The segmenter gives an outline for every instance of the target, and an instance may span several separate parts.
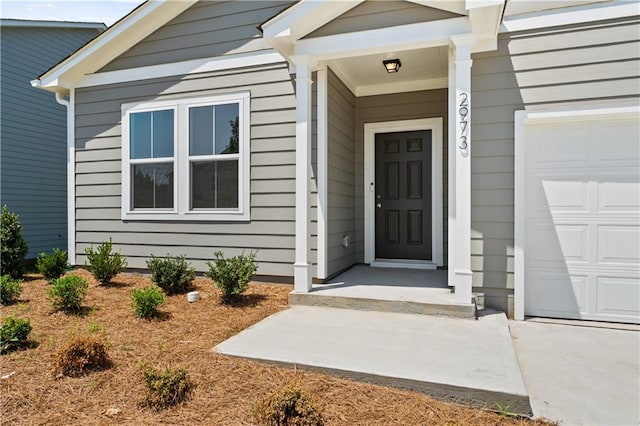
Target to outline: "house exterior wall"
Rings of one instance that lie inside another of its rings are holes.
[[[232,54],[245,53],[271,49],[264,40],[258,26],[290,5],[291,1],[205,1],[197,3],[150,35],[113,61],[104,67],[101,71],[110,71]]]
[[[98,29],[82,28],[64,28],[10,25],[1,27],[0,48],[2,66],[0,70],[0,104],[1,114],[0,139],[0,203],[8,205],[9,209],[19,214],[23,229],[22,234],[29,246],[28,258],[34,258],[41,252],[49,252],[56,248],[67,249],[66,146],[66,108],[57,103],[53,94],[33,88],[29,82],[98,34]]]
[[[331,70],[329,70],[327,87],[328,93],[328,130],[327,134],[328,144],[328,210],[327,239],[328,259],[327,272],[329,277],[340,272],[356,263],[355,254],[356,245],[355,240],[356,233],[355,212],[355,173],[354,169],[355,157],[355,107],[356,99],[354,95]],[[348,247],[343,246],[343,237],[349,237],[350,243]]]
[[[371,1],[362,3],[320,28],[305,37],[310,38],[389,27],[397,25],[426,22],[459,17],[460,15],[438,9],[422,6],[406,1]]]
[[[629,19],[551,28],[499,35],[497,51],[473,55],[471,104],[472,136],[471,154],[472,180],[472,263],[474,291],[485,292],[485,305],[511,312],[513,288],[514,158],[514,110],[536,110],[583,109],[610,106],[637,105],[640,91],[638,54],[640,27],[635,17]]]
[[[441,117],[443,118],[443,177],[444,257],[446,265],[448,236],[447,229],[447,203],[448,184],[447,171],[448,156],[447,139],[448,95],[447,88],[423,91],[361,97],[356,98],[355,153],[355,209],[356,231],[356,247],[355,258],[358,263],[364,262],[364,127],[366,123]]]
[[[78,89],[76,93],[76,237],[77,263],[85,263],[84,249],[90,245],[113,238],[114,246],[129,258],[129,268],[146,268],[146,261],[152,253],[157,256],[185,254],[199,271],[206,270],[205,261],[211,259],[214,251],[221,249],[228,255],[240,254],[244,250],[258,250],[259,275],[289,277],[293,276],[295,205],[295,94],[287,63],[255,67]],[[121,104],[132,102],[231,93],[249,91],[251,95],[251,160],[251,222],[187,222],[123,221],[121,217]],[[312,261],[315,265],[316,232],[314,223],[312,231]],[[315,212],[316,196],[311,200]]]

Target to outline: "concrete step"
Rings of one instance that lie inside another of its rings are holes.
[[[427,315],[472,319],[476,318],[476,304],[464,304],[456,303],[454,296],[448,289],[411,287],[365,285],[350,286],[314,285],[312,291],[307,293],[293,292],[289,294],[289,305],[297,305],[384,312]]]

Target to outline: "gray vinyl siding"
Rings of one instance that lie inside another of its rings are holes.
[[[355,97],[333,72],[328,71],[328,127],[327,131],[328,147],[328,178],[327,198],[328,204],[327,227],[327,245],[328,255],[327,274],[331,276],[353,265],[356,261],[355,257],[356,239],[355,208],[355,175],[354,171],[355,155]],[[349,236],[351,243],[348,247],[343,247],[342,242],[344,236]]]
[[[514,110],[546,110],[579,109],[630,105],[637,105],[640,92],[640,45],[639,40],[640,28],[636,18],[614,22],[604,22],[499,35],[497,51],[473,55],[472,72],[472,162],[472,263],[474,290],[485,292],[486,305],[507,311],[513,290],[514,158]]]
[[[310,38],[375,29],[391,27],[398,25],[433,21],[458,17],[459,15],[447,11],[423,6],[405,1],[367,1],[357,6],[320,28],[305,37]]]
[[[291,1],[265,1],[205,1],[197,3],[160,28],[103,68],[102,71],[109,71],[233,54],[244,53],[271,49],[264,40],[258,26],[291,5]]]
[[[448,185],[448,177],[447,119],[448,93],[447,89],[432,90],[363,97],[356,98],[356,126],[355,130],[356,140],[355,165],[356,205],[356,262],[364,262],[364,123],[443,117],[443,208],[444,259],[446,264],[448,235],[447,229],[448,203],[447,191]]]
[[[220,249],[227,255],[239,254],[244,250],[258,250],[259,275],[293,276],[295,228],[295,92],[286,63],[255,67],[78,89],[76,93],[76,234],[77,263],[85,263],[84,249],[91,244],[112,238],[116,248],[129,258],[129,268],[144,268],[151,253],[157,256],[185,254],[199,271],[206,270],[205,260],[211,259],[214,251]],[[251,91],[251,222],[195,222],[121,221],[121,103],[212,95]],[[313,220],[311,234],[312,262],[316,263],[316,224]],[[314,195],[312,201],[313,217],[316,209],[316,200]]]
[[[0,72],[1,145],[0,162],[0,203],[8,205],[9,209],[19,214],[23,229],[22,234],[29,246],[28,258],[33,258],[41,252],[49,252],[54,248],[67,249],[66,146],[66,108],[56,102],[53,94],[33,88],[29,82],[74,51],[98,33],[97,29],[67,28],[18,27],[2,26],[0,40],[1,63]]]

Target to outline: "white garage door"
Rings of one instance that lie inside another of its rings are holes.
[[[525,172],[524,213],[525,217],[524,270],[525,315],[638,323],[640,319],[640,130],[637,116],[614,116],[595,118],[576,117],[553,121],[533,121],[525,126],[524,168]]]

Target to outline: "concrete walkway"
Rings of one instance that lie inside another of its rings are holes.
[[[510,336],[506,316],[501,313],[486,315],[477,320],[471,320],[385,312],[360,311],[320,307],[296,306],[272,316],[218,345],[214,350],[223,354],[325,371],[346,377],[415,390],[451,400],[469,402],[475,405],[496,408],[496,403],[517,413],[530,414],[530,406]]]
[[[512,321],[510,325],[516,351],[535,417],[543,417],[557,421],[564,425],[640,425],[640,332],[636,330],[623,330],[543,323],[528,321]]]

